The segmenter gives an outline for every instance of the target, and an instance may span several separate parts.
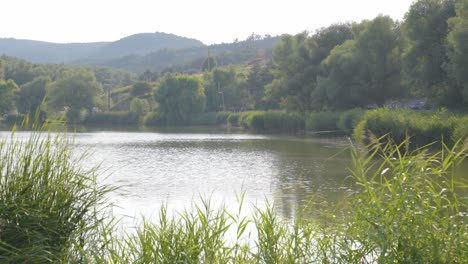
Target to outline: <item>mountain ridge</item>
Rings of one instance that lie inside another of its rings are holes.
[[[179,36],[168,33],[157,32],[153,33],[139,33],[128,36],[115,41],[87,42],[59,43],[35,40],[10,38],[0,38],[0,54],[8,55],[36,63],[64,63],[66,64],[92,57],[99,59],[107,59],[134,54],[143,55],[147,53],[155,52],[161,49],[171,47],[180,48],[184,48],[204,46],[202,42],[198,40]]]
[[[175,70],[187,72],[201,71],[201,62],[210,54],[217,57],[218,65],[237,64],[245,64],[257,58],[259,54],[271,55],[274,45],[279,41],[280,37],[253,35],[243,41],[236,41],[232,43],[226,43],[207,45],[198,40],[179,36],[168,33],[156,32],[154,33],[137,33],[112,42],[68,43],[57,43],[41,41],[6,38],[0,38],[0,54],[14,57],[35,63],[45,64],[50,63],[57,63],[80,66],[105,66],[137,73],[141,73],[148,69],[155,71]]]

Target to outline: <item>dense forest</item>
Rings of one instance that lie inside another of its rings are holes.
[[[423,102],[417,108],[444,107],[459,111],[467,110],[468,100],[468,0],[420,0],[414,2],[406,14],[403,21],[395,21],[388,16],[380,15],[373,19],[359,22],[334,24],[311,33],[305,32],[295,35],[284,35],[279,39],[269,36],[264,37],[253,34],[246,40],[233,43],[176,50],[165,49],[145,55],[134,54],[112,60],[108,65],[117,68],[138,68],[138,74],[101,66],[73,66],[58,64],[36,64],[6,56],[0,57],[0,112],[9,115],[30,113],[40,105],[43,97],[42,111],[49,116],[65,113],[70,122],[83,122],[94,113],[101,113],[101,121],[105,121],[103,112],[115,117],[116,113],[132,113],[132,122],[152,124],[188,124],[194,113],[259,110],[282,110],[300,113],[400,105],[405,101],[418,100]],[[275,45],[272,50],[267,47]]]

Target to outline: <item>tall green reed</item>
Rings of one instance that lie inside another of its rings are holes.
[[[80,162],[85,156],[74,156],[71,150],[72,140],[64,133],[52,133],[49,129],[50,123],[39,124],[36,120],[31,126],[32,131],[22,133],[20,137],[14,126],[10,135],[0,140],[0,263],[37,263],[58,262],[66,260],[80,261],[81,255],[77,248],[92,251],[98,250],[96,244],[101,236],[97,235],[98,227],[106,219],[102,211],[107,205],[104,197],[111,189],[107,187],[97,187],[96,180],[96,169],[84,170],[80,167]],[[28,118],[23,125],[28,125]]]

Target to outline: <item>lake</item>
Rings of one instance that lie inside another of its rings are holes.
[[[157,214],[163,203],[175,210],[189,209],[193,201],[200,201],[200,197],[207,197],[217,204],[237,205],[236,195],[245,193],[244,204],[251,207],[264,205],[265,199],[278,206],[278,214],[287,219],[294,217],[295,208],[303,207],[313,195],[320,194],[331,200],[339,200],[347,189],[345,179],[350,173],[346,170],[350,163],[348,147],[350,142],[344,138],[319,138],[283,136],[272,136],[249,134],[184,130],[180,132],[164,130],[154,132],[102,132],[76,133],[75,143],[78,150],[89,150],[92,154],[90,164],[101,163],[102,176],[102,182],[118,186],[120,190],[112,194],[111,199],[117,206],[113,213],[120,216],[140,216],[151,217]]]
[[[209,198],[216,206],[223,203],[229,206],[237,206],[237,195],[245,194],[244,203],[247,208],[262,207],[266,200],[276,205],[278,214],[285,219],[292,219],[297,208],[302,208],[315,195],[320,195],[331,201],[337,201],[348,190],[349,182],[345,181],[349,173],[347,169],[351,163],[348,148],[350,144],[348,139],[339,137],[327,138],[249,134],[236,131],[227,131],[223,129],[195,129],[180,128],[159,130],[110,132],[86,129],[92,132],[77,132],[73,134],[75,147],[78,152],[89,151],[91,156],[83,163],[87,166],[100,165],[99,181],[103,183],[119,187],[118,191],[112,193],[109,198],[116,205],[112,212],[116,215],[134,217],[144,216],[150,218],[157,215],[161,205],[167,205],[172,211],[189,209],[194,201],[199,203],[200,197]],[[16,137],[28,137],[28,132],[17,132]],[[11,132],[0,132],[0,138],[9,136]]]

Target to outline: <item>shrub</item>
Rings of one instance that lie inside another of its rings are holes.
[[[229,125],[234,126],[238,126],[240,125],[239,120],[241,113],[237,112],[233,112],[235,113],[230,113],[227,118],[227,121]]]
[[[273,111],[258,111],[254,112],[247,112],[242,120],[243,126],[251,130],[259,132],[274,133],[297,133],[303,131],[305,126],[303,116],[298,113],[289,112]]]
[[[191,119],[191,125],[222,125],[227,123],[227,119],[230,114],[229,112],[211,112],[207,113],[200,113],[192,114]]]
[[[340,117],[340,113],[336,112],[314,112],[316,113],[311,113],[307,115],[306,122],[306,129],[309,131],[335,131],[339,129],[338,126],[338,121]]]
[[[149,112],[143,119],[143,123],[144,125],[153,126],[165,126],[167,123],[166,118],[159,113],[157,112]]]
[[[302,115],[298,113],[277,111],[249,111],[251,112],[232,113],[229,115],[227,120],[229,125],[236,126],[242,126],[243,128],[258,132],[271,133],[297,133],[303,131],[305,126],[304,123],[304,119]]]
[[[340,113],[339,116],[337,123],[337,128],[351,134],[353,129],[357,126],[364,116],[365,114],[365,110],[359,109],[352,109]]]
[[[391,139],[397,143],[402,143],[408,136],[412,139],[408,142],[408,147],[414,149],[429,144],[437,143],[435,147],[440,147],[442,140],[450,146],[458,140],[466,138],[467,134],[465,128],[467,123],[466,118],[461,118],[444,110],[435,112],[417,112],[409,110],[400,110],[378,109],[367,113],[361,122],[356,128],[354,132],[355,139],[364,144],[368,144],[372,142],[372,138],[379,138],[388,139],[384,135],[389,135]]]
[[[216,123],[220,125],[225,125],[227,124],[227,120],[228,118],[231,113],[229,112],[217,112],[216,119]]]

